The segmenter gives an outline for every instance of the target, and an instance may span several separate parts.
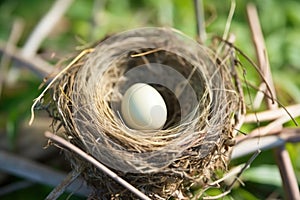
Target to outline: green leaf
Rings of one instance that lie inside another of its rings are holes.
[[[246,200],[257,200],[260,198],[258,198],[253,194],[250,192],[246,190],[241,187],[238,188],[233,190],[231,194],[233,198],[233,199]]]
[[[292,24],[293,25],[298,26],[300,23],[300,17],[299,13],[300,9],[300,5],[299,2],[291,1],[290,0],[288,4],[286,4],[286,12],[288,20],[288,22]]]
[[[211,197],[215,196],[220,195],[226,191],[222,191],[221,189],[215,188],[211,188],[209,189],[205,192],[205,196],[211,196]],[[226,195],[226,196],[221,199],[223,200],[230,200],[232,199],[230,195]]]
[[[286,29],[281,29],[267,36],[265,40],[266,45],[271,68],[276,70],[282,68],[284,63],[285,57],[283,50],[285,42],[284,38],[286,37]]]
[[[265,0],[263,1],[257,1],[258,10],[258,14],[262,25],[263,32],[267,34],[273,32],[275,32],[285,27],[286,23],[286,14],[282,4],[285,2],[281,2],[272,0]]]
[[[300,29],[298,29],[292,28],[288,30],[285,38],[286,42],[286,47],[285,51],[286,61],[290,65],[298,69],[300,69],[300,43],[299,39],[300,33]]]
[[[267,184],[276,186],[281,187],[282,183],[281,177],[277,166],[275,165],[259,165],[261,166],[251,167],[243,173],[241,178],[242,178],[243,181],[250,181],[255,182],[261,184]]]

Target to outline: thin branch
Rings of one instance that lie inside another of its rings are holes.
[[[240,130],[244,122],[244,119],[246,111],[246,107],[244,98],[244,94],[240,80],[239,80],[237,71],[236,66],[236,54],[233,48],[226,46],[228,51],[230,55],[231,73],[234,81],[235,87],[240,95],[239,96],[240,100],[239,101],[239,108],[240,106],[239,112],[235,114],[235,118],[236,122],[233,133],[232,133],[235,138],[238,132],[237,130]],[[234,34],[230,34],[228,40],[229,42],[233,44],[235,41],[235,36]]]
[[[251,60],[251,58],[246,55],[242,50],[235,46],[230,42],[229,42],[218,36],[214,36],[214,38],[223,42],[236,50],[237,54],[238,53],[246,59],[254,68],[259,75],[263,82],[265,82],[267,87],[268,91],[271,91],[270,87],[267,83],[267,81],[264,76],[261,70],[257,64]],[[272,92],[269,97],[269,99],[273,100],[271,101],[273,102],[275,101],[275,97],[274,99],[273,94]]]
[[[255,110],[259,109],[264,99],[267,88],[266,89],[266,85],[263,81],[259,86],[257,92],[253,101],[253,109]]]
[[[213,186],[217,185],[222,182],[232,177],[233,176],[235,176],[240,173],[240,170],[241,172],[244,168],[246,164],[245,162],[245,164],[241,164],[237,166],[236,166],[233,168],[221,178],[211,183],[208,183],[209,186]]]
[[[118,183],[120,184],[129,190],[140,198],[144,200],[151,200],[150,198],[136,188],[126,181],[120,177],[118,175],[102,164],[94,158],[83,151],[74,145],[70,143],[62,138],[49,132],[45,132],[45,136],[50,139],[60,144],[76,153],[83,158],[95,166],[103,172],[109,176]]]
[[[241,166],[243,167],[239,170],[234,179],[231,183],[228,188],[228,190],[227,190],[221,194],[213,196],[203,197],[203,199],[208,200],[212,200],[219,199],[226,196],[226,195],[230,193],[233,188],[234,185],[239,178],[245,170],[249,167],[259,154],[261,151],[259,150],[258,149],[244,165]]]
[[[32,32],[24,46],[20,52],[21,57],[26,59],[30,59],[34,57],[35,57],[37,51],[44,40],[57,23],[59,20],[69,7],[73,1],[74,0],[56,0],[55,2],[49,11],[40,21],[36,27]],[[15,82],[20,76],[20,70],[16,68],[12,68],[9,72],[8,76],[9,75],[11,82]]]
[[[42,59],[37,56],[34,57],[29,59],[21,55],[20,51],[16,48],[10,45],[9,49],[4,47],[6,46],[0,43],[0,55],[5,55],[11,59],[19,65],[19,66],[24,67],[31,70],[32,71],[40,77],[43,78],[48,75],[52,72],[53,66],[52,66]]]
[[[300,142],[300,129],[298,128],[285,128],[277,135],[270,135],[258,138],[258,137],[245,140],[241,141],[234,146],[231,156],[231,159],[236,159],[252,153],[258,150],[258,149],[265,150],[266,150],[278,147],[283,145],[288,142],[292,143],[296,143]]]
[[[204,15],[203,2],[202,0],[201,0],[194,0],[194,5],[196,20],[197,39],[201,44],[205,43],[206,39],[205,19]]]
[[[257,157],[260,154],[261,150],[259,149],[257,150],[256,150],[254,154],[251,157],[246,163],[239,173],[237,175],[235,178],[235,180],[233,180],[229,187],[230,192],[233,187],[235,183],[242,174],[252,163]]]
[[[235,145],[231,154],[231,159],[236,159],[252,153],[260,149],[263,150],[265,150],[277,147],[284,144],[286,142],[277,135],[272,135],[274,136],[268,136],[257,138],[253,138],[245,140],[244,140],[236,145]]]
[[[14,20],[14,21],[10,35],[4,48],[4,49],[8,51],[11,50],[12,46],[13,46],[18,43],[19,40],[22,34],[24,27],[24,22],[20,19],[19,19]],[[2,92],[2,87],[3,85],[6,81],[9,82],[9,78],[8,78],[7,74],[9,67],[10,62],[11,60],[10,56],[8,56],[4,54],[0,62],[0,97]]]
[[[291,162],[289,154],[285,147],[285,145],[282,145],[277,148],[275,148],[275,152],[277,164],[279,167],[280,172],[282,180],[284,191],[285,191],[286,199],[300,199],[300,195],[298,185],[297,179],[292,165]]]
[[[231,4],[229,13],[227,19],[224,31],[222,38],[225,40],[229,39],[228,38],[229,33],[232,20],[235,10],[236,6],[236,2],[235,0],[231,0]]]
[[[251,30],[253,41],[255,45],[259,66],[263,74],[266,79],[266,84],[270,86],[270,90],[268,91],[273,98],[273,100],[268,98],[267,101],[269,109],[277,109],[278,105],[274,99],[276,99],[275,88],[272,78],[266,48],[264,43],[264,39],[260,25],[258,16],[256,8],[253,4],[248,4],[247,9],[248,18]],[[300,199],[300,195],[297,181],[288,152],[285,148],[285,143],[279,147],[275,149],[275,153],[277,162],[280,172],[282,179],[284,189],[287,199]],[[282,125],[280,126],[273,127],[272,131],[278,131],[282,130]]]
[[[55,171],[47,167],[33,161],[14,155],[8,153],[0,150],[0,170],[4,172],[30,180],[36,182],[50,186],[54,187],[58,185],[63,180],[66,175],[64,173]],[[91,190],[84,184],[83,180],[75,180],[67,189],[67,191],[86,196],[91,193]]]
[[[247,9],[248,19],[252,35],[253,42],[255,46],[256,53],[257,55],[258,65],[261,70],[262,73],[266,80],[265,82],[269,85],[269,95],[273,97],[273,99],[276,99],[275,88],[272,77],[268,57],[267,50],[265,46],[264,38],[262,32],[259,21],[259,18],[255,6],[251,4],[248,4]],[[268,104],[270,108],[277,108],[278,106],[276,102],[272,100],[268,99]]]
[[[265,99],[266,98],[271,102],[275,102],[276,100],[276,105],[277,103],[280,107],[280,108],[284,109],[285,113],[289,116],[291,121],[293,121],[293,123],[297,126],[298,126],[298,122],[295,119],[282,103],[276,99],[274,99],[269,95],[270,93],[266,91],[259,90],[259,88],[258,88],[249,82],[250,81],[245,80],[245,83],[258,91],[264,94]],[[270,110],[273,110],[278,109],[278,107],[275,107]]]
[[[50,194],[49,193],[45,200],[56,200],[66,189],[80,174],[81,173],[76,173],[75,171],[71,171],[60,184],[58,184]]]
[[[25,57],[29,58],[35,55],[40,45],[43,41],[48,35],[67,10],[70,6],[72,4],[73,0],[56,0],[52,7],[51,8],[46,15],[42,18],[29,37],[22,50],[21,54]]]
[[[253,114],[255,113],[248,114],[245,116],[244,123],[255,123],[257,119],[261,122],[274,120],[286,115],[286,109],[294,118],[298,116],[293,115],[293,111],[300,110],[300,104],[295,104],[297,105],[286,106],[284,110],[284,108],[279,108],[272,110],[263,111],[258,113]],[[256,116],[257,118],[256,120]]]
[[[235,0],[231,0],[231,4],[229,13],[227,18],[226,23],[223,34],[221,41],[227,41],[227,42],[231,24],[234,13],[235,12],[236,4]],[[217,48],[216,52],[216,56],[218,56],[223,48],[224,46],[224,45],[222,42],[221,45]],[[232,47],[232,44],[231,42],[229,42],[231,45],[228,46]]]
[[[238,143],[244,140],[255,137],[259,137],[267,135],[279,133],[280,132],[282,128],[282,124],[283,124],[291,120],[290,116],[286,115],[284,115],[263,127],[259,127],[255,129],[245,136],[242,136],[236,137],[236,142]],[[291,112],[290,112],[293,117],[297,117],[300,116],[300,109],[294,109],[296,110],[291,110]]]

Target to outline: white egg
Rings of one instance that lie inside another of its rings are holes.
[[[122,100],[121,105],[121,111],[123,119],[128,127],[139,130],[156,130],[162,128],[166,121],[167,117],[167,109],[164,100],[160,94],[156,89],[149,85],[144,83],[137,83],[128,88],[128,89],[125,93]]]

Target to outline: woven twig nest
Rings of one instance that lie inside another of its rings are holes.
[[[234,124],[234,115],[239,109],[239,95],[236,90],[231,73],[231,66],[227,66],[225,61],[215,55],[213,51],[174,30],[162,28],[144,28],[129,31],[115,35],[101,42],[81,57],[59,76],[50,89],[52,107],[50,111],[55,120],[61,121],[65,129],[65,135],[68,140],[104,164],[133,185],[153,198],[164,198],[173,197],[178,198],[191,197],[193,185],[202,186],[213,177],[213,172],[217,169],[226,169]],[[166,102],[168,113],[167,121],[161,130],[133,130],[126,126],[120,112],[120,103],[125,92],[133,83],[146,83],[157,89]],[[120,198],[130,199],[131,194],[118,184],[111,180],[102,172],[97,170],[90,164],[82,160],[74,154],[66,153],[74,168],[81,171],[84,177],[95,189],[95,196],[101,199]]]

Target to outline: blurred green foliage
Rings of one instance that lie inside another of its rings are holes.
[[[77,47],[94,43],[107,35],[138,27],[151,26],[166,26],[178,29],[194,38],[196,30],[195,24],[193,0],[104,0],[75,0],[65,16],[42,45],[41,49],[63,56],[70,53],[74,52]],[[279,100],[285,105],[300,103],[300,81],[299,77],[300,67],[300,13],[300,2],[296,0],[287,0],[283,1],[277,0],[237,0],[235,14],[231,23],[231,32],[236,35],[236,46],[251,58],[256,60],[246,16],[246,4],[252,2],[257,6],[266,43]],[[28,120],[30,105],[38,93],[37,88],[41,80],[30,73],[26,73],[14,86],[4,85],[0,100],[0,130],[5,130],[12,144],[17,135],[19,123],[24,120]],[[245,186],[238,185],[226,199],[265,199],[272,193],[277,193],[280,199],[283,195],[275,162],[271,151],[267,151],[260,154],[249,170],[246,171],[240,179],[245,182]],[[6,41],[10,34],[11,29],[15,19],[22,19],[25,24],[25,29],[18,46],[22,47],[34,27],[52,5],[53,1],[49,0],[14,0],[0,0],[0,41]],[[214,35],[222,36],[230,8],[230,1],[218,0],[204,1],[207,31],[209,39]],[[300,144],[287,144],[288,149],[299,181],[300,179]],[[242,56],[241,61],[247,73],[246,80],[255,83],[259,82],[259,77]],[[233,166],[246,161],[250,158],[246,157],[232,162]],[[207,192],[211,194],[219,194],[223,191],[214,189]],[[295,126],[291,122],[285,126]],[[245,127],[246,131],[253,127]],[[250,92],[254,94],[255,90]]]

